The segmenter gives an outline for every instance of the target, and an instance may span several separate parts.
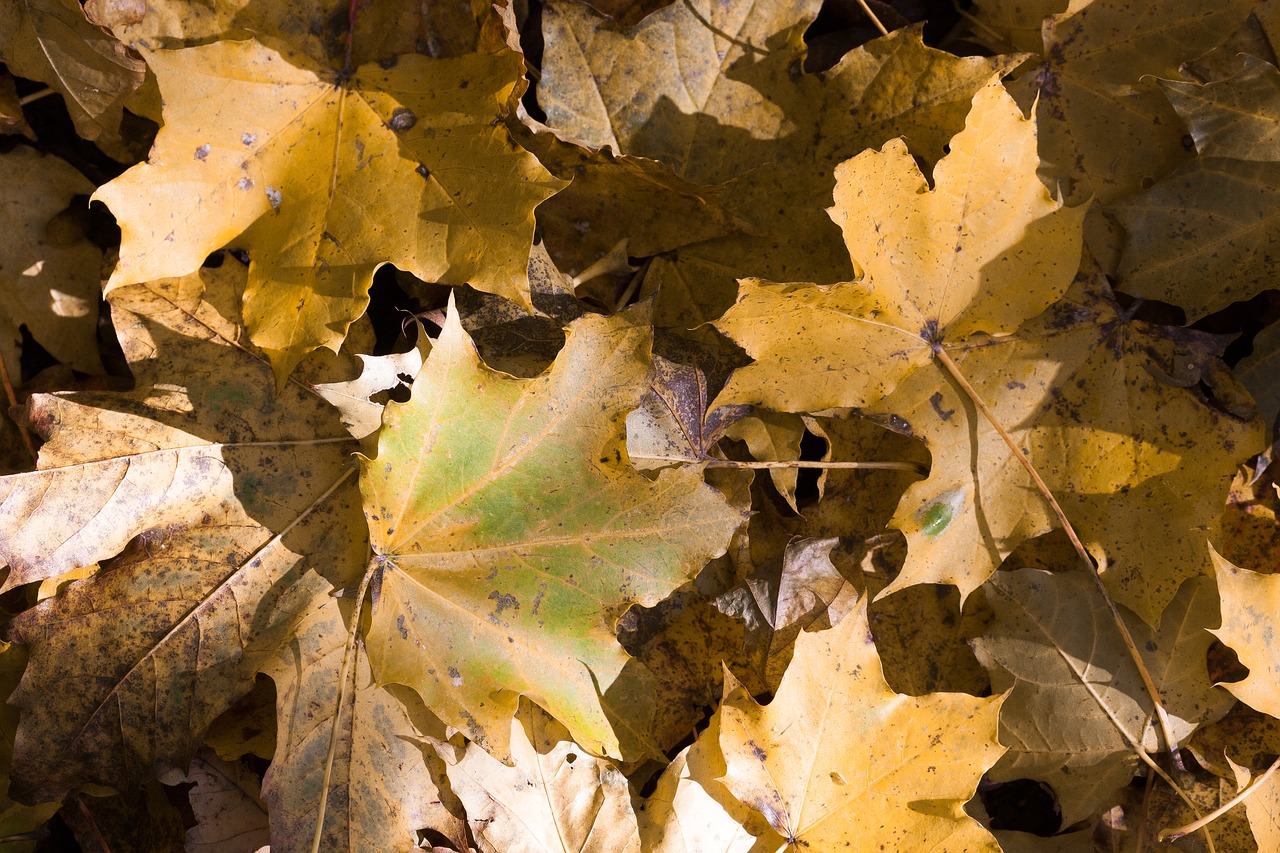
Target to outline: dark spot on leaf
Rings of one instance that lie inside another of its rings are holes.
[[[487,599],[495,602],[495,610],[490,616],[491,621],[496,623],[503,612],[509,609],[513,611],[519,611],[519,602],[513,595],[501,593],[495,590],[488,595]]]
[[[203,144],[196,148],[194,156],[198,160],[204,160],[210,152],[211,148],[210,144]]]
[[[942,406],[943,396],[940,391],[935,391],[930,398],[930,402],[934,410],[943,421],[947,421],[955,414],[955,409],[944,409]]]
[[[424,164],[419,164],[414,171],[425,179],[427,179],[430,177],[430,171]]]
[[[408,640],[408,633],[405,625],[404,614],[399,614],[396,619],[396,626],[399,633],[403,639]]]

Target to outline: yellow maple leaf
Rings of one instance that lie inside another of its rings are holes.
[[[252,340],[268,354],[280,379],[309,351],[321,346],[337,349],[350,323],[364,312],[372,272],[387,261],[428,281],[472,285],[529,305],[526,269],[533,228],[532,208],[563,185],[514,144],[501,122],[519,79],[519,59],[511,52],[436,60],[409,54],[387,67],[374,62],[356,69],[350,77],[293,66],[281,54],[250,39],[171,51],[144,52],[164,95],[166,120],[149,160],[99,189],[93,197],[108,204],[123,230],[120,261],[107,284],[107,293],[125,284],[190,273],[214,250],[230,243],[247,249],[251,257],[244,312]]]
[[[960,694],[939,694],[918,698],[895,693],[885,683],[866,618],[865,600],[830,630],[803,634],[796,642],[796,653],[773,701],[760,707],[729,674],[720,719],[720,742],[726,765],[723,780],[736,797],[762,814],[786,842],[786,849],[873,851],[916,848],[998,852],[995,840],[961,808],[974,793],[981,776],[1005,750],[996,740],[996,722],[1003,697],[978,698]]]

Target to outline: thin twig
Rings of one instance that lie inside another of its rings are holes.
[[[873,11],[865,0],[857,0],[863,11],[879,32],[883,35],[887,36],[889,32]]]
[[[2,384],[10,407],[16,407],[18,403],[15,390],[11,381],[4,358],[0,355],[0,384]],[[30,456],[33,462],[38,462],[38,456],[29,434],[25,426],[15,420],[24,447]]]
[[[1157,838],[1162,842],[1174,840],[1204,827],[1252,794],[1265,782],[1272,776],[1280,765],[1280,757],[1269,766],[1270,767],[1243,789],[1233,798],[1210,813],[1189,824],[1180,827],[1162,829]]]
[[[1002,424],[994,412],[967,380],[959,368],[939,343],[934,343],[932,349],[935,358],[973,401],[996,430],[1029,476],[1054,513],[1076,552],[1086,567],[1108,608],[1144,684],[1153,702],[1155,714],[1175,768],[1185,770],[1178,753],[1177,742],[1172,733],[1172,728],[1158,690],[1123,618],[1101,579],[1094,561],[1081,541],[1058,501],[1025,454]]]

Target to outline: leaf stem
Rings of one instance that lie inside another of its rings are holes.
[[[1272,776],[1280,765],[1279,757],[1264,772],[1243,789],[1233,798],[1210,813],[1189,824],[1180,827],[1162,829],[1157,837],[1160,843],[1177,839],[1202,828],[1254,793],[1264,783]]]
[[[348,675],[354,680],[356,672],[352,663],[359,650],[358,640],[361,626],[363,605],[369,584],[376,571],[382,567],[382,556],[371,557],[359,586],[352,616],[352,621],[344,654],[339,680],[339,692],[332,725],[317,811],[316,824],[311,847],[311,853],[319,853],[322,837],[333,766],[339,739],[342,716],[346,698]]]
[[[887,36],[889,32],[873,11],[865,0],[856,0],[868,18],[876,28],[882,35]]]
[[[918,463],[902,462],[853,462],[799,460],[785,461],[745,461],[709,459],[704,462],[709,467],[749,469],[779,469],[794,468],[817,469],[863,469],[907,471],[924,475],[928,473],[926,468]]]
[[[1180,770],[1185,770],[1178,752],[1178,745],[1158,690],[1123,618],[1103,582],[1093,559],[1081,541],[1058,501],[1026,455],[1000,421],[994,412],[968,380],[938,341],[931,346],[935,359],[960,386],[989,421],[1027,473],[1054,513],[1076,552],[1086,567],[1107,606],[1152,701],[1161,732],[1175,767]]]
[[[53,89],[47,87],[31,93],[19,99],[19,105],[24,107],[32,103],[55,93]]]
[[[11,381],[4,358],[0,355],[0,382],[3,386],[7,401],[10,407],[16,407],[18,403],[15,390]],[[15,422],[24,447],[34,462],[38,463],[38,455],[25,425]]]

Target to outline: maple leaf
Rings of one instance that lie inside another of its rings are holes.
[[[996,719],[1003,697],[978,698],[961,695],[938,695],[918,699],[894,693],[884,682],[868,627],[864,602],[828,631],[802,634],[796,642],[796,653],[774,699],[762,708],[728,675],[720,719],[720,743],[726,764],[723,781],[735,796],[762,814],[785,840],[787,847],[874,849],[895,849],[907,844],[947,849],[998,851],[998,845],[978,823],[963,813],[960,806],[974,794],[979,777],[1004,751],[995,738]]]
[[[816,411],[824,408],[865,406],[884,398],[902,378],[932,360],[934,344],[959,341],[976,331],[1004,335],[1054,302],[1067,288],[1076,269],[1062,248],[1078,246],[1082,212],[1053,201],[1035,176],[1035,129],[996,81],[976,94],[966,128],[952,140],[950,153],[935,167],[932,192],[901,140],[862,154],[837,168],[836,206],[829,212],[843,229],[850,253],[865,272],[862,281],[828,286],[780,285],[751,280],[743,282],[737,303],[715,325],[744,347],[758,363],[736,372],[716,402],[756,402],[781,411]]]
[[[1080,574],[1026,569],[998,574],[983,588],[997,618],[989,632],[973,641],[975,652],[991,673],[993,690],[1008,691],[1001,722],[1001,741],[1011,748],[992,770],[992,779],[1004,781],[1021,778],[1043,779],[1054,787],[1066,826],[1089,815],[1131,779],[1138,760],[1132,751],[1136,744],[1151,752],[1160,746],[1149,697],[1106,604],[1091,581]],[[1175,737],[1184,741],[1199,724],[1225,713],[1232,700],[1212,687],[1202,662],[1212,638],[1205,629],[1213,622],[1213,588],[1199,578],[1186,582],[1154,630],[1130,616],[1126,620],[1169,713]]]
[[[57,799],[85,781],[117,786],[147,778],[154,770],[185,767],[210,723],[251,688],[257,669],[331,586],[348,582],[363,561],[364,533],[348,454],[356,446],[326,402],[295,382],[275,395],[269,365],[238,342],[231,266],[195,276],[120,289],[111,296],[114,320],[137,383],[131,392],[34,396],[29,407],[31,420],[47,438],[37,471],[0,479],[0,558],[10,565],[8,587],[55,576],[94,562],[111,560],[108,568],[75,583],[8,623],[9,637],[30,647],[30,661],[12,703],[22,709],[11,778],[25,800]],[[314,563],[329,579],[303,573]]]
[[[621,772],[608,761],[593,757],[574,742],[566,729],[540,709],[526,702],[512,721],[510,741],[514,766],[508,767],[472,744],[460,761],[447,769],[451,784],[466,808],[479,849],[485,853],[516,853],[520,851],[582,853],[637,853],[641,850],[636,817],[632,807],[630,787]]]
[[[56,220],[76,195],[88,195],[93,185],[65,161],[21,147],[0,156],[0,182],[9,190],[0,202],[0,225],[7,237],[0,247],[0,330],[3,337],[3,354],[10,377],[22,375],[16,349],[21,337],[18,329],[24,325],[35,339],[58,359],[85,372],[102,372],[95,337],[98,314],[99,277],[102,253],[80,235],[60,229]]]
[[[703,736],[680,752],[666,768],[638,815],[643,849],[659,853],[757,853],[762,850],[775,850],[782,841],[759,813],[737,800],[717,778],[724,773],[723,757],[718,755],[719,719],[712,718]]]
[[[1267,287],[1266,273],[1277,249],[1276,222],[1280,217],[1280,196],[1275,187],[1280,177],[1280,163],[1214,158],[1195,160],[1146,191],[1117,203],[1113,212],[1128,234],[1118,268],[1119,288],[1136,296],[1167,301],[1183,307],[1192,321],[1258,294]]]
[[[453,284],[468,283],[529,305],[526,268],[533,225],[532,208],[561,186],[529,154],[518,149],[500,123],[517,84],[520,61],[510,53],[435,60],[408,54],[388,67],[375,63],[358,68],[340,85],[335,74],[290,65],[278,52],[250,40],[144,53],[165,97],[166,120],[149,159],[93,194],[111,208],[122,228],[121,256],[106,288],[192,272],[213,251],[231,242],[248,249],[251,257],[244,312],[252,341],[270,356],[279,377],[286,376],[308,351],[323,346],[336,349],[351,322],[364,312],[373,269],[387,261],[424,279]]]
[[[565,723],[577,741],[593,752],[619,755],[620,737],[608,718],[611,690],[628,659],[613,637],[613,624],[632,603],[652,605],[724,550],[741,517],[691,469],[666,470],[653,482],[632,470],[625,456],[624,418],[644,392],[648,377],[648,329],[633,315],[582,318],[569,326],[567,343],[549,373],[532,380],[515,380],[484,367],[453,311],[406,404],[388,404],[376,458],[363,461],[361,479],[377,569],[377,603],[367,641],[374,671],[381,683],[401,683],[416,689],[435,712],[491,753],[505,758],[508,722],[524,694]],[[641,730],[646,724],[641,706],[625,708]]]
[[[1042,131],[1040,151],[1044,167],[1071,200],[1111,202],[1141,189],[1145,182],[1164,177],[1189,157],[1179,119],[1153,78],[1174,78],[1181,62],[1195,58],[1226,38],[1248,15],[1255,2],[1236,0],[1206,6],[1195,2],[1150,4],[1116,0],[1073,0],[1065,11],[1044,22],[1044,63],[1034,76],[1038,95],[1036,115]]]
[[[1221,501],[1241,454],[1261,446],[1260,424],[1248,413],[1223,412],[1218,406],[1242,395],[1218,358],[1222,342],[1206,335],[1144,323],[1121,311],[1090,262],[1066,297],[1008,337],[975,341],[955,351],[955,361],[981,399],[985,399],[1061,504],[1086,547],[1107,557],[1101,573],[1113,597],[1153,625],[1184,580],[1209,571],[1201,543],[1216,527]],[[1050,530],[1053,522],[1043,501],[1028,496],[1032,485],[1006,442],[961,391],[920,370],[869,411],[898,418],[924,439],[934,458],[929,478],[908,487],[890,523],[907,535],[908,558],[890,590],[919,582],[954,583],[966,595],[986,578],[1020,542]],[[1170,422],[1198,426],[1170,431]],[[1206,395],[1197,390],[1201,381],[1214,390]],[[1133,529],[1151,533],[1135,538]]]

